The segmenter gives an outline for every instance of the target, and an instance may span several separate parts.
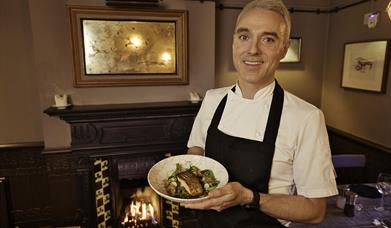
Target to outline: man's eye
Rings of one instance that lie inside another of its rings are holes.
[[[275,41],[275,39],[271,37],[265,37],[262,39],[263,43],[274,43]]]
[[[244,41],[249,39],[248,36],[244,35],[239,35],[238,39],[239,37],[239,39]]]

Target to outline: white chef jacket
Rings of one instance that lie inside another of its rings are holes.
[[[279,130],[277,136],[269,184],[269,193],[296,194],[311,198],[325,197],[338,194],[337,190],[329,143],[323,114],[319,109],[312,105],[284,90],[284,101]],[[197,146],[205,149],[207,131],[218,105],[224,96],[228,93],[227,102],[219,124],[218,129],[227,135],[259,141],[263,140],[275,83],[275,82],[258,91],[252,99],[244,99],[237,83],[235,93],[231,91],[232,86],[207,91],[199,112],[196,117],[187,146],[189,147]],[[207,150],[204,155],[208,156]],[[238,159],[242,156],[238,154]]]

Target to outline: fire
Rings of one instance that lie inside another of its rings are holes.
[[[151,203],[146,203],[141,201],[135,200],[137,201],[132,201],[126,210],[126,211],[125,217],[122,223],[123,226],[135,228],[142,227],[153,227],[158,223],[155,218],[155,211]]]

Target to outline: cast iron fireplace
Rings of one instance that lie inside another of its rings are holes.
[[[84,225],[88,227],[196,227],[193,211],[184,209],[177,204],[159,197],[148,186],[146,178],[149,169],[158,161],[168,156],[185,153],[187,140],[196,114],[200,105],[185,101],[186,102],[170,102],[148,103],[112,105],[75,106],[62,110],[50,108],[44,112],[51,116],[57,116],[70,124],[72,141],[71,146],[71,153],[80,156],[79,163],[83,164],[78,170],[80,178],[79,188],[81,193],[81,213]]]

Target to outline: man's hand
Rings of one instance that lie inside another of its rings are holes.
[[[181,205],[187,208],[198,209],[212,209],[217,211],[221,211],[227,208],[242,204],[250,203],[252,199],[252,191],[246,188],[237,182],[231,182],[224,186],[225,187],[215,189],[208,194],[208,198],[200,201],[189,203],[182,203]]]
[[[323,221],[326,210],[326,198],[307,198],[303,196],[297,195],[271,194],[262,194],[261,192],[260,210],[273,217],[290,221],[315,224]],[[188,203],[182,203],[180,204],[186,208],[206,210],[210,209],[218,211],[221,211],[227,208],[239,205],[251,203],[253,196],[252,190],[246,188],[237,182],[231,182],[223,187],[211,191],[206,199],[200,201]]]

